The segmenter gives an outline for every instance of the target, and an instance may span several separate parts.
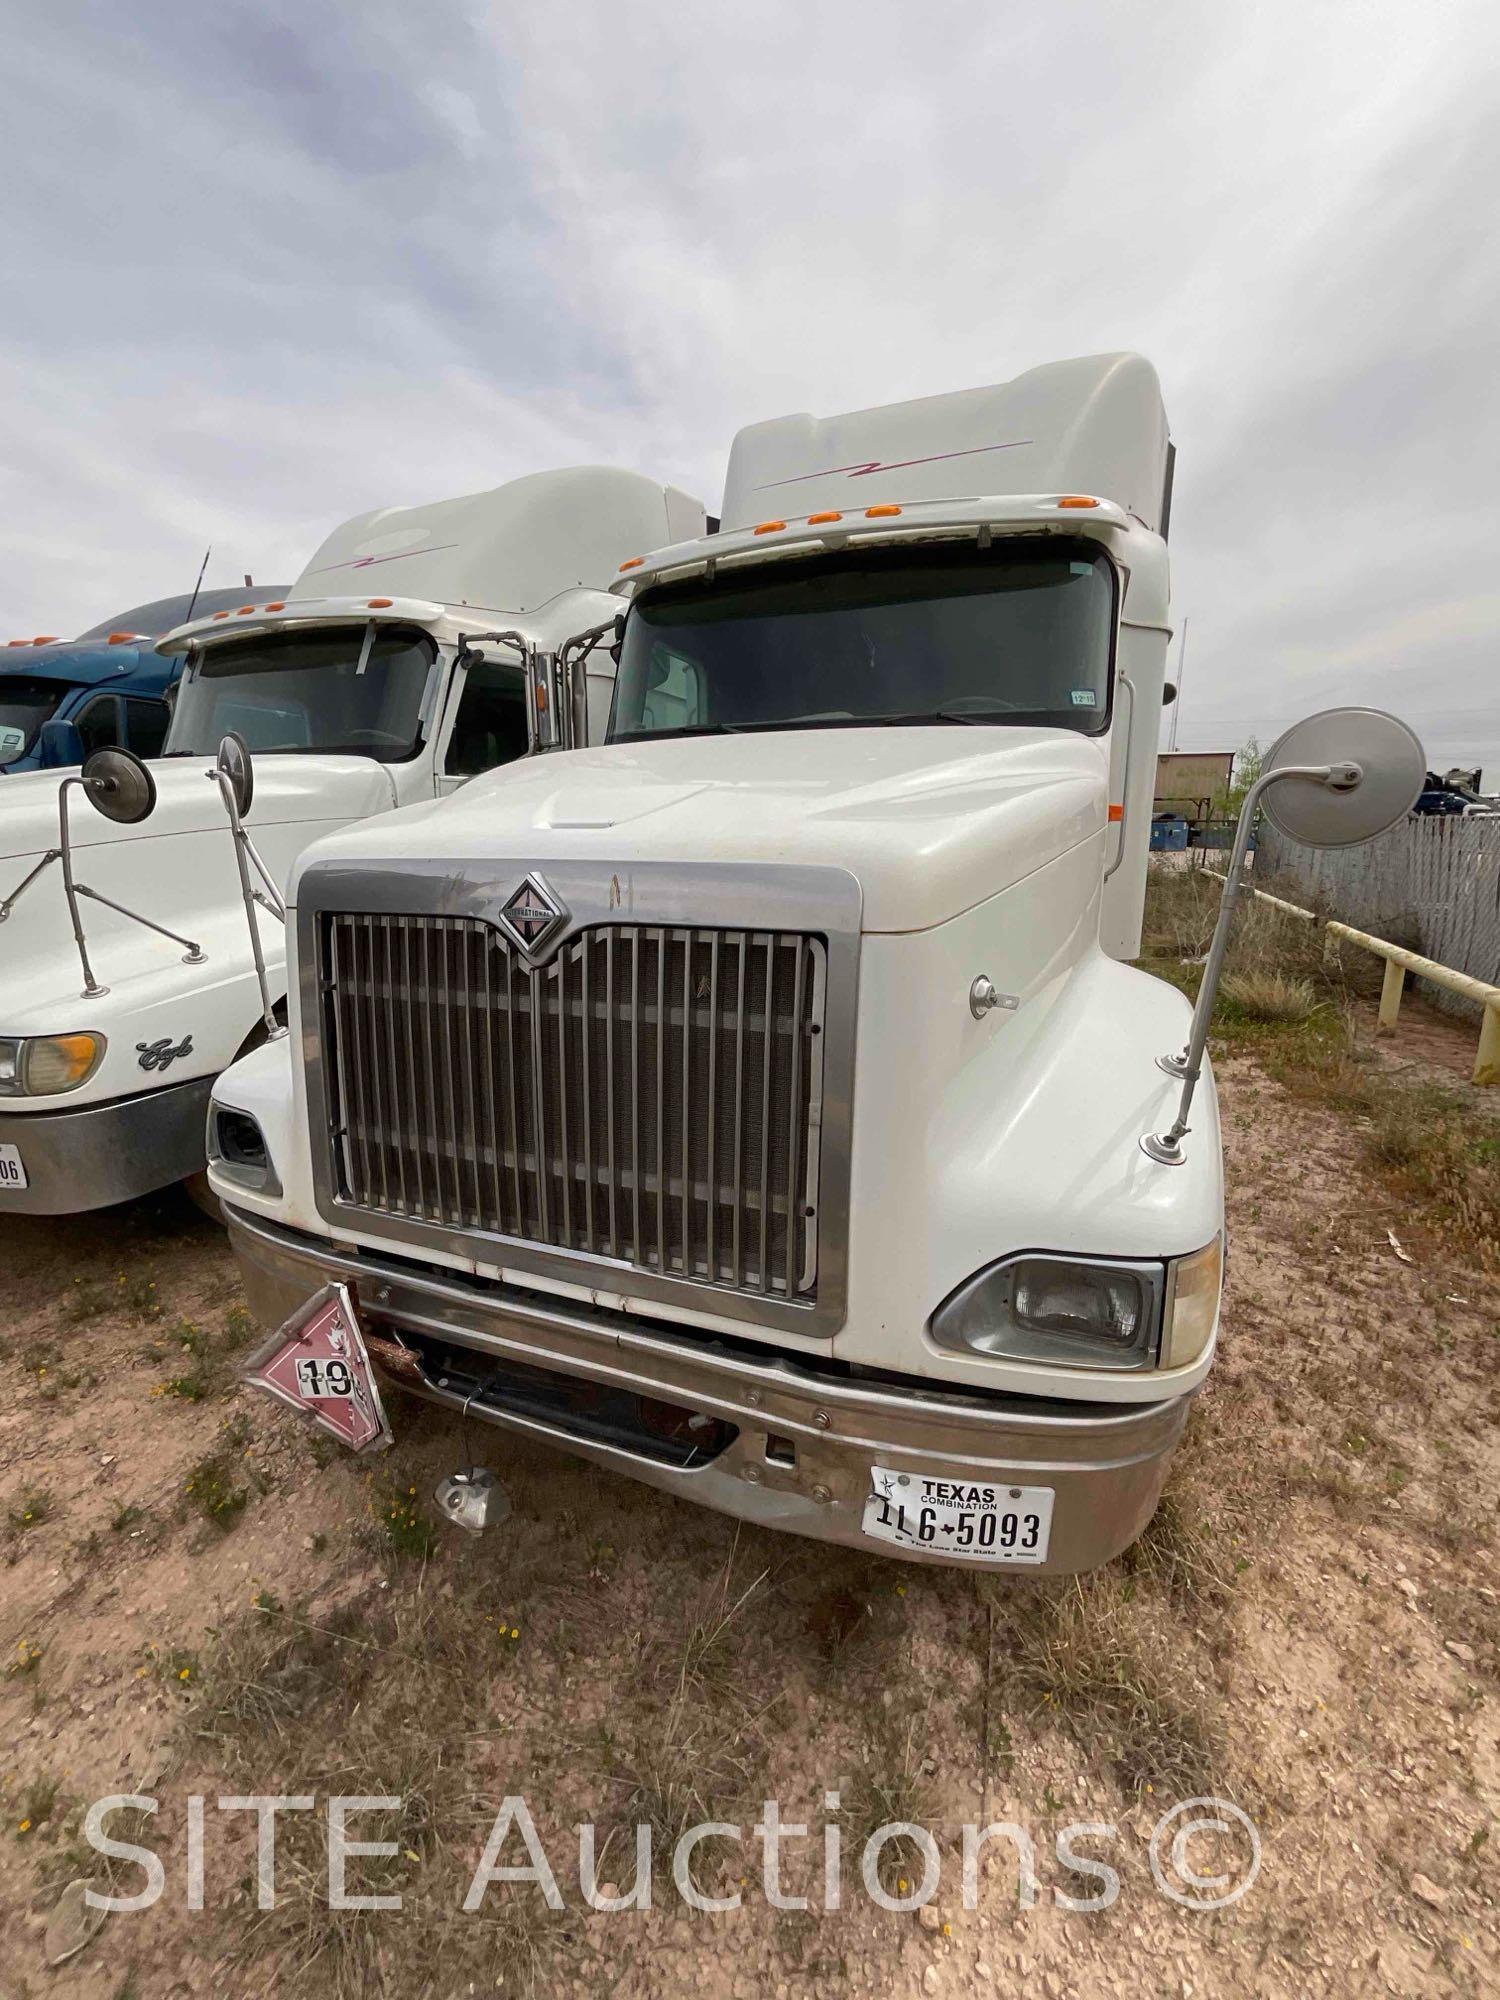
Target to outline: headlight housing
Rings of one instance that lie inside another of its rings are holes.
[[[938,1310],[931,1323],[932,1338],[942,1347],[998,1357],[1124,1370],[1155,1367],[1161,1324],[1165,1268],[1160,1262],[1023,1254],[990,1267],[964,1283]]]
[[[215,1102],[211,1101],[207,1132],[207,1152],[210,1163],[223,1177],[253,1192],[278,1198],[283,1192],[261,1125],[250,1113]]]
[[[957,1289],[933,1316],[929,1329],[936,1344],[952,1351],[1059,1365],[1130,1371],[1184,1368],[1198,1359],[1209,1344],[1216,1323],[1222,1277],[1222,1239],[1216,1236],[1205,1248],[1186,1257],[1166,1260],[1128,1260],[1023,1253],[986,1268]]]
[[[62,1094],[78,1088],[94,1074],[102,1060],[107,1046],[105,1037],[90,1031],[46,1037],[0,1037],[0,1096],[44,1096]]]

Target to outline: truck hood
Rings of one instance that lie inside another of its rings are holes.
[[[253,836],[274,825],[345,820],[392,806],[396,795],[388,773],[370,759],[349,756],[269,755],[256,759],[254,799],[246,823]],[[215,761],[207,755],[155,760],[149,765],[157,788],[157,805],[149,818],[132,826],[106,821],[77,789],[70,796],[70,836],[75,857],[92,849],[147,842],[223,829],[227,822],[217,786],[207,779]],[[44,771],[19,774],[0,798],[0,861],[39,855],[57,845],[59,820],[58,795],[61,779],[77,773]],[[10,891],[0,882],[0,898]]]
[[[203,946],[209,956],[203,967],[183,967],[181,948],[93,900],[82,904],[91,958],[110,995],[81,1010],[79,968],[58,864],[49,865],[24,891],[0,926],[0,1032],[55,1032],[81,1025],[110,1027],[166,985],[191,992],[248,963],[247,932],[229,826],[207,755],[152,762],[158,798],[152,816],[133,826],[106,821],[76,787],[69,793],[69,824],[77,880]],[[391,775],[365,757],[267,756],[258,759],[248,827],[272,877],[285,887],[300,851],[328,827],[390,809],[395,795]],[[12,897],[30,870],[58,845],[59,772],[20,773],[0,788],[0,903]],[[280,956],[279,926],[269,923],[276,952]]]
[[[547,755],[477,779],[448,801],[412,807],[319,842],[309,862],[381,863],[510,860],[544,869],[548,858],[598,861],[615,871],[632,861],[840,864],[863,884],[865,930],[897,932],[930,928],[1007,888],[1107,826],[1108,744],[1067,731],[956,726],[897,727],[660,740]]]

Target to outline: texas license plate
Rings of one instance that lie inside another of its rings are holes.
[[[12,1144],[0,1144],[0,1190],[25,1190],[29,1184],[25,1166],[18,1148]]]
[[[931,1551],[951,1558],[998,1565],[1038,1565],[1047,1558],[1054,1497],[1053,1488],[977,1482],[878,1467],[872,1469],[872,1490],[865,1503],[862,1528],[870,1537],[902,1547]]]

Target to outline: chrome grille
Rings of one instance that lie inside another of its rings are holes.
[[[578,932],[543,967],[532,966],[496,929],[478,918],[322,912],[318,935],[324,1065],[338,1199],[371,1212],[558,1247],[712,1285],[809,1301],[816,1295],[817,1191],[826,953],[821,937],[771,931],[600,924]]]

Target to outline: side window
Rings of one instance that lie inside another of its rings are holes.
[[[472,776],[522,757],[528,749],[525,671],[519,665],[486,659],[468,667],[445,758],[444,770],[450,775]]]
[[[140,698],[126,698],[126,717],[129,748],[145,760],[161,756],[169,721],[169,711],[165,702]]]
[[[74,718],[82,740],[85,757],[98,749],[119,746],[123,740],[119,696],[105,694],[96,696],[89,700]]]
[[[644,705],[642,724],[644,728],[669,730],[694,726],[706,719],[702,712],[701,679],[698,667],[693,661],[658,642],[653,648],[648,673],[649,690]]]

